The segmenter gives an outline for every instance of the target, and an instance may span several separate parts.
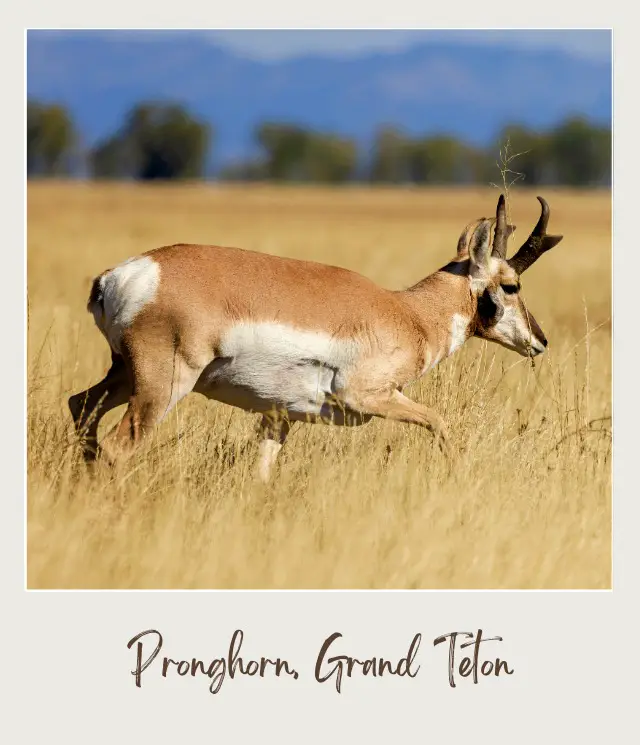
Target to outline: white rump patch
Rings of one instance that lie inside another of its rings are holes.
[[[448,355],[451,355],[464,344],[468,336],[469,319],[459,314],[454,314],[452,320],[450,330],[451,337]]]
[[[98,319],[98,309],[94,307],[93,311],[96,322],[106,336],[114,351],[119,352],[122,332],[131,324],[138,313],[149,303],[155,299],[160,279],[160,265],[151,258],[146,256],[130,259],[119,265],[101,277],[100,282],[104,312],[102,317]]]

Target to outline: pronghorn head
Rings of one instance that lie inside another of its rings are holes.
[[[507,259],[507,240],[516,227],[507,224],[504,195],[500,195],[495,219],[482,219],[467,226],[458,243],[458,259],[469,259],[469,276],[472,294],[478,303],[473,326],[475,336],[497,343],[524,356],[535,356],[542,353],[547,345],[547,339],[533,316],[527,309],[520,294],[520,276],[545,252],[561,241],[563,236],[552,236],[546,234],[550,211],[546,202],[542,197],[538,197],[542,210],[538,222],[528,238],[511,259]],[[489,240],[493,229],[493,241]]]

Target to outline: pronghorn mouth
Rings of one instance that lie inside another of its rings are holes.
[[[541,354],[545,351],[546,347],[543,343],[536,339],[528,345],[528,356],[533,357],[537,356]]]

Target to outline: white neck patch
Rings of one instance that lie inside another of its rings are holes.
[[[464,344],[467,339],[468,335],[469,319],[461,314],[454,314],[451,322],[450,333],[450,343],[448,355],[451,355]]]

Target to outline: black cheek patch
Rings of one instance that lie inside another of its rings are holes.
[[[489,290],[485,290],[478,300],[478,313],[479,321],[482,327],[487,328],[491,327],[497,324],[502,317],[504,312],[503,308],[498,305],[494,300]]]

